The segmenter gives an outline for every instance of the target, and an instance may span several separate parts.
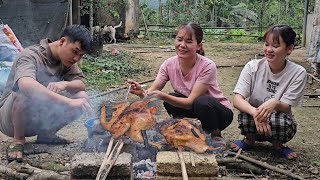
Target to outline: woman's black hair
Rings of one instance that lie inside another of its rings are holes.
[[[263,37],[264,42],[269,34],[273,34],[273,41],[279,43],[279,36],[281,37],[286,45],[286,47],[288,47],[295,44],[295,40],[296,34],[295,32],[290,26],[286,25],[273,25],[275,26],[271,26],[266,32]]]
[[[91,50],[92,46],[92,40],[90,32],[85,26],[81,25],[70,25],[65,28],[60,37],[60,38],[65,37],[67,37],[69,41],[73,43],[78,41],[81,45],[82,50],[87,52]]]
[[[185,29],[189,34],[190,32],[192,36],[194,34],[198,45],[199,44],[202,42],[203,38],[203,31],[199,24],[192,22],[187,22],[189,23],[184,23],[180,25],[177,32],[178,32],[182,29]],[[205,54],[203,47],[201,47],[198,51],[197,49],[197,53],[204,56]]]

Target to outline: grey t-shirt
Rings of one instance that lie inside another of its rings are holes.
[[[50,49],[49,44],[51,41],[48,39],[44,39],[39,42],[41,43],[27,48],[17,55],[13,65],[7,81],[6,86],[0,100],[0,107],[2,107],[7,98],[11,93],[13,91],[18,91],[17,81],[23,77],[30,77],[34,79],[44,86],[46,87],[50,82],[67,81],[78,79],[84,81],[84,76],[81,70],[76,63],[70,67],[67,67],[62,64],[60,60],[54,58]]]
[[[259,107],[263,103],[272,98],[276,98],[282,102],[288,104],[292,106],[297,106],[302,104],[303,100],[303,94],[307,78],[306,70],[303,67],[288,60],[286,60],[286,66],[281,72],[277,74],[273,74],[270,69],[269,65],[266,58],[257,60],[253,60],[247,63],[243,69],[241,73],[235,88],[233,92],[241,95],[245,98],[249,98],[248,102],[255,107]]]

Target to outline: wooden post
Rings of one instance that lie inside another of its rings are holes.
[[[149,37],[149,33],[148,29],[144,15],[143,10],[142,12],[142,8],[141,10],[140,8],[143,19],[145,28],[145,35],[149,38],[147,39],[151,39]]]
[[[72,17],[73,19],[72,6],[72,0],[69,0],[69,25],[72,25],[73,24],[73,20]]]
[[[81,24],[80,9],[81,9],[80,6],[80,0],[73,0],[72,3],[72,7],[73,17],[72,15],[73,23],[76,24]]]

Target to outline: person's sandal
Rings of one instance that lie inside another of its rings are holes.
[[[246,150],[250,149],[251,145],[250,145],[243,140],[237,140],[232,143],[235,144],[238,148],[237,152],[241,147],[242,150]],[[234,152],[234,148],[230,148],[233,150]]]
[[[18,157],[20,158],[16,157],[13,157],[9,156],[9,153],[14,152],[21,152],[22,156],[23,156],[24,152],[24,145],[22,144],[12,144],[8,146],[6,150],[6,158],[8,162],[9,163],[16,160],[19,164],[20,163],[23,161],[23,157]]]
[[[283,157],[289,160],[293,160],[297,158],[296,157],[290,158],[288,158],[288,155],[294,152],[295,152],[295,151],[288,147],[283,147],[277,150],[277,151],[281,157]]]

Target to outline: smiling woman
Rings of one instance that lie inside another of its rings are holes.
[[[234,90],[235,95],[234,100],[234,107],[240,111],[238,118],[239,127],[242,134],[246,136],[245,141],[237,140],[230,147],[237,152],[240,148],[244,150],[247,149],[257,141],[267,141],[271,142],[280,155],[288,159],[294,159],[298,156],[293,150],[282,145],[291,140],[294,136],[297,130],[297,124],[292,114],[291,107],[301,105],[303,98],[303,93],[306,82],[306,71],[303,67],[288,60],[287,57],[293,51],[295,38],[296,34],[291,27],[284,25],[275,25],[268,29],[264,36],[264,58],[248,62],[242,71]]]
[[[203,30],[198,24],[191,22],[180,25],[177,32],[174,45],[175,45],[176,56],[174,56],[164,61],[159,70],[156,79],[148,90],[146,91],[141,88],[140,84],[131,80],[127,80],[133,87],[137,87],[136,89],[132,89],[131,93],[135,94],[141,97],[148,96],[154,96],[164,101],[164,105],[169,115],[170,115],[174,118],[182,118],[184,117],[197,118],[201,121],[203,129],[208,133],[211,133],[213,143],[221,145],[221,149],[225,149],[225,142],[221,137],[221,131],[228,127],[232,121],[233,113],[231,110],[231,105],[220,89],[217,80],[217,71],[215,63],[210,59],[204,56],[203,46],[202,42],[203,38]],[[169,80],[174,90],[174,92],[167,94],[161,91]]]

